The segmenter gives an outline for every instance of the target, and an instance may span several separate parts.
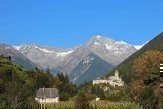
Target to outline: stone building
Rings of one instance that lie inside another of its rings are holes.
[[[105,84],[103,83],[108,84],[109,84],[114,87],[117,86],[124,86],[124,80],[123,82],[121,78],[120,78],[118,70],[116,70],[114,76],[110,76],[108,79],[104,80],[93,80],[93,85],[98,84]]]

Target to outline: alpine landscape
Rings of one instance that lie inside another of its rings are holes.
[[[0,20],[0,109],[163,109],[163,27],[162,20],[163,16],[162,1],[142,1],[140,0],[132,2],[128,0],[123,1],[92,1],[94,0],[86,1],[74,1],[76,0],[68,1],[64,0],[58,1],[43,1],[35,0],[23,1],[19,0],[15,1],[9,0],[5,1],[1,0],[0,3],[0,11],[1,15]]]

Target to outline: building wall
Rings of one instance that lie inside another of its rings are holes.
[[[35,98],[36,101],[40,103],[58,103],[59,101],[59,97],[55,97],[57,98],[42,98],[44,99]]]
[[[109,83],[109,80],[93,80],[93,85],[103,83],[107,83],[105,84]]]
[[[115,82],[111,80],[93,80],[93,85],[98,84],[105,84],[103,83],[108,84],[109,82],[110,85],[115,87],[116,86],[123,86],[124,84],[124,82],[123,81],[119,82]]]

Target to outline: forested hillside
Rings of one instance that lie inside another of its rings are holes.
[[[35,102],[34,97],[35,99],[36,92],[38,89],[39,88],[46,87],[44,88],[54,87],[58,88],[60,96],[60,100],[66,100],[75,95],[77,90],[75,85],[70,82],[69,81],[68,76],[64,76],[63,74],[58,74],[57,76],[53,76],[48,68],[46,72],[44,72],[36,67],[35,70],[31,71],[28,71],[23,68],[19,65],[16,64],[12,62],[10,58],[6,57],[0,56],[0,106],[3,106],[4,109],[8,107],[13,108],[24,106],[26,104],[34,104]]]

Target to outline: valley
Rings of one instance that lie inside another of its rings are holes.
[[[107,109],[108,107],[112,109],[121,107],[135,109],[143,108],[160,107],[157,109],[161,109],[163,97],[162,92],[162,85],[163,79],[161,72],[163,60],[163,33],[162,32],[138,50],[133,46],[123,42],[116,42],[110,39],[103,37],[96,36],[82,46],[66,49],[43,47],[35,44],[29,45],[15,46],[13,47],[7,44],[1,44],[0,47],[1,52],[0,61],[0,106],[4,107],[1,109],[12,108],[27,108],[25,109],[49,108],[60,107],[61,109],[68,108],[72,109],[84,106],[92,109],[101,108]],[[43,89],[43,94],[45,90],[50,90],[51,95],[47,95],[49,92],[44,95],[46,97],[40,99],[40,101],[36,101],[36,97],[39,88]],[[52,96],[54,88],[58,92],[57,97],[58,95],[57,101],[53,101],[54,98],[48,98],[48,96]],[[46,100],[50,100],[47,102],[53,102],[48,105]],[[55,102],[59,103],[55,104]]]

